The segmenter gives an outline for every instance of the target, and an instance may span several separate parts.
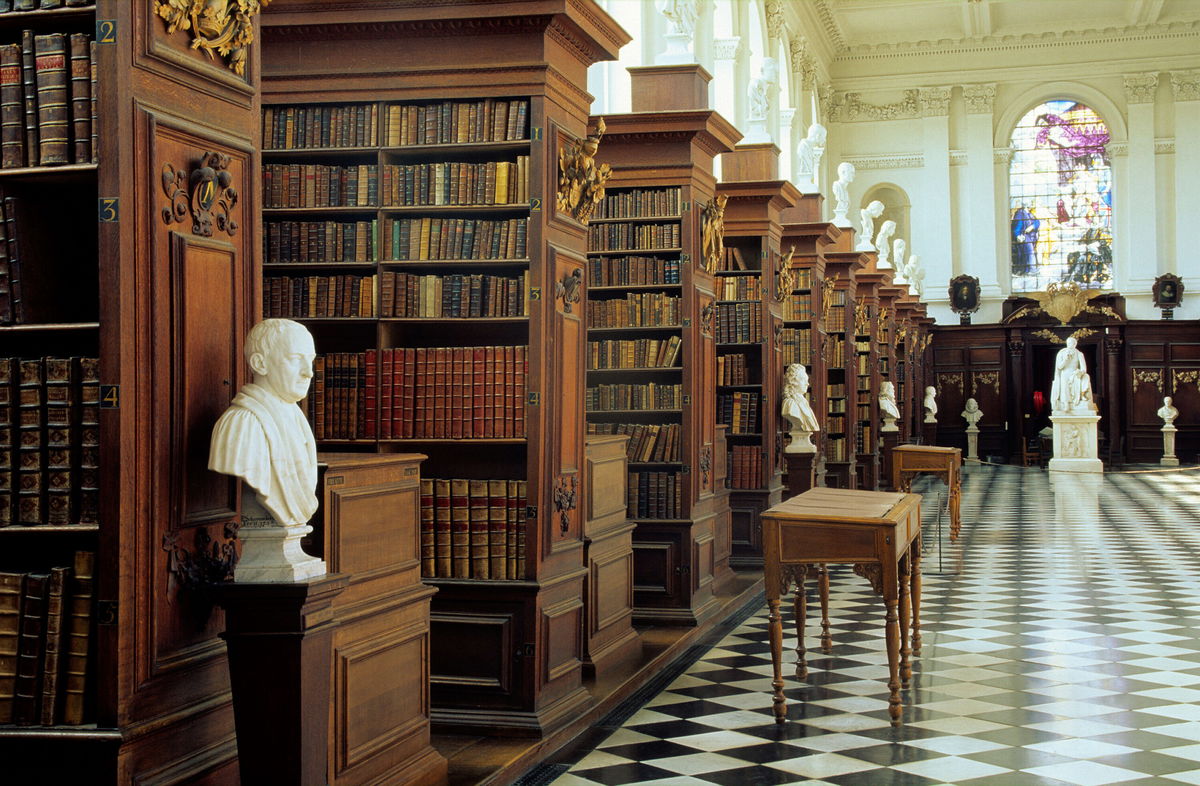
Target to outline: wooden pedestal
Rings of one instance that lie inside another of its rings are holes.
[[[937,438],[937,431],[938,427],[936,423],[922,422],[921,426],[922,434],[922,444],[929,446],[936,446]]]
[[[879,485],[882,490],[896,490],[892,484],[893,466],[892,450],[899,444],[900,431],[882,431],[881,435],[882,443],[881,454],[882,468]]]
[[[814,468],[816,453],[784,453],[788,477],[786,496],[790,498],[809,490],[815,486],[815,475]]]
[[[216,600],[226,611],[226,630],[222,636],[227,644],[238,745],[239,767],[242,783],[305,786],[327,783],[327,754],[332,636],[335,624],[331,609],[334,599],[347,588],[349,577],[334,573],[304,582],[271,584],[231,583],[216,586]]]

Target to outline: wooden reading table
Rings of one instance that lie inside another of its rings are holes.
[[[805,622],[804,583],[808,571],[826,563],[853,563],[855,572],[867,578],[885,603],[885,637],[889,669],[889,712],[894,726],[901,723],[901,679],[906,687],[911,677],[910,654],[920,651],[920,494],[815,488],[780,503],[761,514],[766,595],[769,608],[769,633],[773,667],[774,712],[777,724],[786,720],[782,673],[782,626],[779,598],[795,580],[797,587],[798,670],[803,677],[803,634]]]
[[[957,540],[961,526],[960,512],[961,480],[960,470],[962,462],[961,449],[954,447],[903,445],[892,449],[892,485],[898,491],[907,493],[911,490],[912,476],[919,473],[928,473],[940,477],[949,487],[950,539],[953,543]]]

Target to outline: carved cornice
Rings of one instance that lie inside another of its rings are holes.
[[[741,48],[741,36],[732,36],[734,37],[718,38],[714,39],[714,48],[713,55],[715,60],[734,60],[737,58]]]
[[[924,154],[916,153],[896,153],[859,157],[849,157],[845,160],[854,165],[856,170],[884,170],[901,169],[924,168]]]
[[[969,162],[969,157],[966,150],[951,150],[949,153],[949,162],[951,166],[966,166]]]
[[[1153,103],[1158,85],[1158,75],[1153,73],[1128,75],[1124,76],[1124,89],[1127,102],[1131,104]]]
[[[967,85],[963,87],[963,93],[967,114],[992,114],[996,91],[996,83]]]
[[[1161,139],[1156,139],[1154,143],[1155,154],[1171,154],[1175,153],[1176,147],[1174,138],[1163,138]]]
[[[1110,156],[1123,157],[1128,155],[1129,146],[1127,142],[1111,142],[1105,147]]]
[[[1170,78],[1173,97],[1175,101],[1191,101],[1200,100],[1200,69],[1184,71],[1170,71]]]
[[[844,36],[829,7],[828,0],[813,0],[818,16],[825,31],[827,40],[835,52],[844,50],[846,46]]]
[[[950,87],[933,87],[931,88],[921,88],[919,92],[920,113],[922,117],[948,116],[951,91]]]
[[[839,119],[852,122],[859,121],[871,121],[905,119],[918,117],[921,111],[920,92],[916,89],[904,90],[904,97],[898,102],[880,105],[870,104],[863,101],[859,92],[846,92],[836,104],[840,105]]]
[[[996,164],[1002,164],[1006,166],[1010,164],[1015,151],[1010,147],[1005,147],[1001,148],[993,148],[993,162]],[[1111,150],[1111,145],[1108,149]]]

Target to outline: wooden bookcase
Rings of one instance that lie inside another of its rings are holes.
[[[778,179],[778,147],[767,145],[741,145],[722,156],[723,179],[716,192],[728,200],[725,209],[725,254],[718,276],[718,371],[717,384],[718,422],[729,424],[729,472],[731,491],[732,547],[731,564],[736,567],[762,565],[760,513],[782,499],[783,448],[779,412],[784,311],[793,295],[791,267],[781,275],[787,249],[781,247],[781,214],[798,203],[802,195],[790,182]],[[734,426],[733,415],[740,409],[743,415]],[[752,331],[741,329],[747,316]],[[723,314],[731,314],[725,325],[720,324]],[[748,398],[750,403],[739,407],[740,401]],[[733,334],[722,337],[723,329]],[[752,414],[747,424],[744,413]]]
[[[856,287],[854,329],[854,345],[855,349],[853,435],[856,455],[857,489],[875,490],[880,471],[878,396],[887,355],[879,340],[876,328],[881,319],[880,288],[885,279],[883,272],[876,272],[873,255],[868,267],[858,273]]]
[[[590,370],[588,388],[610,384],[679,386],[674,412],[588,412],[589,423],[630,422],[680,424],[679,451],[674,463],[660,467],[631,465],[630,493],[634,483],[674,482],[674,508],[630,506],[629,518],[638,524],[633,532],[635,621],[694,625],[715,613],[714,576],[719,538],[713,528],[727,519],[719,508],[727,498],[715,492],[715,440],[716,277],[704,267],[702,210],[714,200],[717,185],[711,171],[714,155],[729,150],[739,135],[719,114],[705,108],[658,110],[636,103],[660,95],[704,95],[708,75],[697,66],[632,68],[636,112],[603,117],[607,127],[600,158],[613,167],[607,199],[627,201],[667,189],[678,194],[679,212],[668,223],[678,227],[679,245],[663,249],[589,250],[593,270],[605,268],[613,257],[634,254],[678,262],[679,284],[650,287],[678,299],[678,324],[667,327],[592,328],[588,341],[680,338],[679,360],[672,369],[627,369],[617,372]],[[638,287],[596,286],[595,275],[588,277],[588,308],[641,291]],[[658,87],[673,81],[692,88],[659,91]],[[604,231],[604,220],[593,219],[593,237]],[[665,223],[642,216],[631,223]]]
[[[514,537],[524,559],[506,554],[503,578],[494,578],[477,551],[447,575],[436,566],[426,582],[437,588],[431,614],[432,718],[437,726],[496,734],[544,734],[568,722],[591,700],[581,682],[584,578],[584,416],[584,305],[581,301],[587,227],[556,204],[560,150],[576,144],[587,131],[586,67],[614,56],[628,36],[591,0],[417,6],[382,2],[370,10],[299,0],[264,15],[264,105],[274,110],[362,105],[374,108],[377,134],[361,146],[267,151],[265,163],[377,167],[380,200],[347,208],[264,211],[264,219],[350,220],[376,222],[380,253],[355,272],[379,277],[370,316],[306,321],[316,334],[318,353],[361,353],[362,416],[343,419],[356,428],[327,434],[326,449],[426,453],[423,477],[450,481],[452,526],[465,536],[450,548],[460,559],[466,538],[488,480],[504,480],[515,522],[506,521],[506,546]],[[517,314],[479,317],[445,316],[456,295],[470,308],[469,294],[447,282],[476,274],[515,280],[504,300]],[[395,222],[436,221],[462,233],[451,248],[400,253]],[[424,279],[426,309],[411,316],[383,316],[385,306],[401,303],[399,284],[387,305],[383,286],[390,273],[445,277],[440,286]],[[486,220],[524,227],[524,243],[465,252],[468,231],[480,238]],[[456,183],[455,193],[422,200],[419,180],[410,195],[388,200],[391,179],[411,174],[432,178],[426,189],[434,195],[440,182]],[[514,127],[498,120],[499,106],[524,106],[524,119]],[[414,136],[417,121],[426,129],[454,126],[454,135]],[[504,168],[521,183],[515,191],[495,188]],[[502,351],[470,351],[472,388],[465,387],[467,347],[502,347]],[[524,508],[513,505],[508,480],[526,489]],[[421,421],[402,422],[424,397]],[[404,385],[410,358],[417,385]],[[337,262],[314,270],[352,272]],[[505,132],[488,142],[487,125]],[[393,429],[386,430],[389,390]]]
[[[824,442],[825,486],[839,488],[855,488],[858,478],[855,444],[857,361],[855,349],[855,309],[857,295],[857,276],[866,263],[861,252],[826,250],[825,255],[825,274],[822,280],[822,321],[825,327],[825,345],[823,349],[826,367],[826,430]],[[840,240],[853,242],[853,233],[844,233]]]

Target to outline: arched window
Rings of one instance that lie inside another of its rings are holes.
[[[1014,151],[1009,172],[1011,258],[1013,292],[1043,291],[1049,283],[1073,281],[1088,289],[1110,286],[1112,271],[1112,177],[1108,153],[1109,131],[1103,120],[1091,108],[1071,100],[1053,100],[1040,104],[1025,114],[1013,130],[1010,144]]]

